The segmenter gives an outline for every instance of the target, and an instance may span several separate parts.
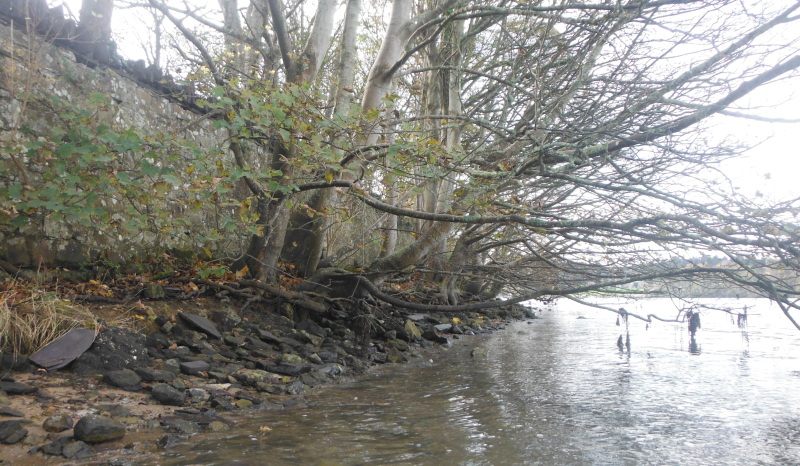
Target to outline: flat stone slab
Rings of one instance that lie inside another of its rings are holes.
[[[429,316],[428,314],[421,314],[417,313],[415,314],[411,314],[407,316],[407,319],[412,321],[413,322],[422,322],[427,320]]]
[[[197,315],[179,312],[178,314],[180,318],[190,326],[210,336],[220,339],[223,337],[214,324],[207,318]]]
[[[48,371],[53,371],[62,368],[79,357],[90,348],[94,341],[96,336],[96,331],[84,327],[80,327],[71,330],[65,334],[29,356],[30,361]]]
[[[0,391],[3,391],[10,395],[21,395],[30,394],[36,392],[38,388],[21,383],[17,382],[0,382]]]
[[[262,329],[258,329],[258,334],[260,339],[267,342],[274,343],[281,343],[282,339],[270,332]]]
[[[210,370],[210,366],[207,362],[198,360],[199,361],[195,361],[181,362],[180,367],[181,372],[188,375],[202,376],[202,372]]]
[[[312,366],[305,364],[286,363],[282,363],[272,370],[275,372],[281,374],[292,376],[294,377],[311,371]]]
[[[3,406],[5,407],[0,407],[0,416],[17,417],[24,417],[24,413],[21,412],[8,407]]]

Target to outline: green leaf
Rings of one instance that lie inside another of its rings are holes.
[[[161,170],[150,162],[148,159],[143,159],[140,166],[142,173],[148,176],[155,176],[160,174]]]
[[[177,186],[181,184],[181,180],[177,177],[174,175],[169,174],[165,174],[161,176],[163,179],[174,186]]]
[[[19,215],[14,218],[10,220],[10,224],[14,227],[16,228],[20,228],[24,226],[28,223],[28,218],[23,215]]]
[[[8,188],[8,198],[16,200],[23,199],[22,190],[24,185],[17,183],[11,184]]]

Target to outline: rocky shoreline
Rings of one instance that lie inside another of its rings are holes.
[[[479,313],[449,315],[410,313],[394,308],[384,308],[376,315],[350,317],[331,315],[299,318],[289,303],[273,312],[248,312],[242,315],[224,302],[212,301],[187,309],[187,302],[162,303],[157,311],[143,305],[135,319],[143,324],[135,329],[108,327],[92,333],[87,350],[62,369],[46,371],[40,358],[3,354],[0,366],[0,461],[16,464],[62,464],[66,461],[99,464],[133,464],[144,455],[158,455],[200,433],[225,431],[235,424],[237,416],[305,405],[304,394],[321,386],[354,377],[376,364],[402,363],[464,336],[492,331],[502,326],[505,321],[533,317],[532,311],[520,305]],[[67,338],[60,348],[57,340],[45,355],[68,353],[77,343]]]

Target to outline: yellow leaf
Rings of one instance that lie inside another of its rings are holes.
[[[247,265],[240,270],[235,273],[236,278],[239,279],[244,278],[247,274],[249,271],[249,269]]]

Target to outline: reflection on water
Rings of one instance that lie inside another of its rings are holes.
[[[631,319],[624,330],[629,344],[623,352],[616,345],[621,328],[614,325],[615,315],[563,302],[536,321],[516,323],[488,338],[473,338],[456,345],[435,361],[380,367],[356,383],[327,388],[312,397],[317,407],[270,414],[239,424],[237,431],[176,452],[177,458],[164,457],[161,463],[244,464],[445,464],[486,465],[515,464],[798,464],[800,458],[800,355],[796,350],[800,336],[769,303],[752,301],[744,329],[738,317],[702,311],[703,323],[692,340],[685,324],[647,324]],[[468,355],[474,346],[482,346],[488,357],[473,359]],[[669,304],[659,299],[637,304],[654,308]],[[268,434],[259,434],[260,425],[272,428]]]

